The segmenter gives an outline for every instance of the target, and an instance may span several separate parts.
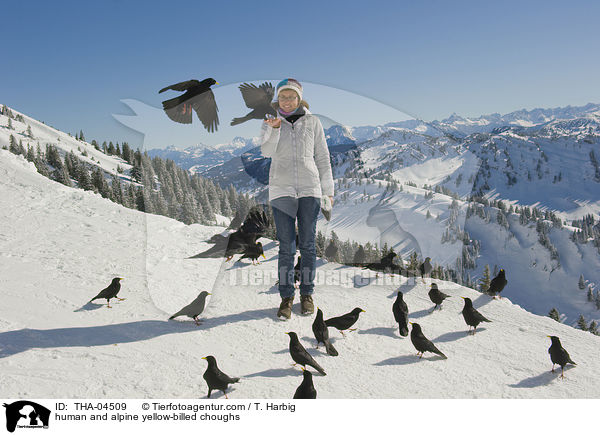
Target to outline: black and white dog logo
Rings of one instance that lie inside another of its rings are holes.
[[[6,425],[8,432],[14,432],[17,427],[22,428],[48,428],[51,411],[48,409],[34,402],[22,400],[24,401],[18,401],[11,404],[2,404],[6,409]]]

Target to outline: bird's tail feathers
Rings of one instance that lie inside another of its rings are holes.
[[[334,347],[329,340],[326,340],[325,342],[325,346],[327,354],[331,356],[338,356],[339,354],[337,350]]]
[[[315,362],[313,366],[319,373],[325,376],[326,374],[326,373],[322,367]]]
[[[248,116],[243,116],[245,117],[233,118],[233,119],[230,124],[232,126],[240,124],[251,119],[253,119],[252,118]]]
[[[433,352],[442,357],[445,359],[448,359],[447,356],[438,349],[436,348]]]

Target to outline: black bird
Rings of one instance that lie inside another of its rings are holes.
[[[343,330],[348,330],[353,331],[357,328],[350,329],[357,321],[361,312],[366,312],[362,309],[358,307],[349,312],[341,316],[331,318],[325,321],[326,327],[333,327],[339,330],[342,335],[344,336]]]
[[[496,277],[494,277],[490,283],[489,288],[487,292],[488,294],[495,298],[497,294],[501,300],[499,293],[503,290],[507,283],[505,276],[505,270],[501,268]]]
[[[294,288],[298,288],[301,282],[301,256],[299,256],[296,264],[294,268]]]
[[[107,307],[112,308],[110,305],[110,299],[115,298],[121,301],[125,300],[125,298],[118,298],[117,295],[119,293],[121,286],[120,281],[124,278],[115,277],[109,286],[102,290],[93,298],[89,301],[91,302],[97,299],[103,299],[103,298],[107,300]]]
[[[420,357],[421,359],[425,351],[431,352],[436,354],[446,359],[448,358],[429,340],[425,337],[419,324],[410,322],[412,326],[411,335],[411,340],[413,344],[417,350],[417,355],[420,353],[419,359]]]
[[[435,305],[432,311],[436,309],[439,305],[441,311],[441,305],[445,298],[446,298],[450,296],[440,291],[436,283],[432,283],[430,291],[428,293],[430,299]]]
[[[482,322],[492,322],[485,317],[473,307],[473,304],[471,299],[467,297],[463,297],[465,304],[462,313],[466,323],[469,325],[469,334],[473,326],[473,335],[475,334],[477,325]]]
[[[305,368],[306,364],[307,365],[311,366],[323,375],[327,375],[324,370],[305,349],[300,342],[296,333],[294,332],[287,332],[290,338],[289,347],[290,354],[295,363],[301,365]]]
[[[239,86],[239,89],[246,105],[252,111],[242,117],[232,119],[230,126],[233,126],[252,119],[264,120],[267,115],[277,116],[277,113],[271,105],[274,95],[274,89],[272,84],[268,82],[264,82],[259,86],[252,84],[244,83]]]
[[[323,343],[325,346],[327,354],[331,356],[338,356],[338,353],[331,343],[329,337],[328,328],[325,323],[323,319],[323,314],[322,310],[318,308],[316,317],[312,325],[312,329],[315,337],[317,341],[317,348],[319,343]]]
[[[207,360],[208,366],[203,376],[208,386],[208,398],[210,398],[212,390],[221,390],[227,399],[228,398],[226,392],[228,385],[239,382],[240,378],[232,378],[225,374],[218,368],[216,360],[214,356],[208,356],[201,358]]]
[[[403,293],[400,291],[398,291],[397,297],[392,307],[392,311],[395,319],[399,326],[399,331],[400,335],[404,337],[408,336],[408,309],[407,305],[403,299]]]
[[[377,262],[363,264],[349,263],[345,263],[348,265],[360,267],[361,266],[365,269],[369,269],[377,272],[392,273],[398,273],[402,268],[394,263],[394,258],[398,255],[392,251],[384,256]]]
[[[557,364],[561,366],[561,378],[564,378],[564,368],[568,362],[569,363],[575,365],[577,364],[573,361],[572,361],[568,353],[562,346],[560,340],[557,336],[548,336],[551,340],[552,344],[548,350],[553,364],[551,372],[554,373],[554,365]]]
[[[210,87],[218,83],[211,77],[201,81],[195,80],[184,81],[164,88],[159,91],[159,94],[167,90],[186,91],[183,95],[162,102],[164,111],[171,120],[179,123],[188,124],[192,123],[192,109],[195,111],[199,119],[208,132],[215,132],[219,123],[217,112],[218,110],[214,95]]]
[[[257,206],[252,208],[249,212],[244,222],[238,230],[223,238],[218,238],[213,247],[192,257],[188,257],[189,259],[200,258],[213,258],[226,257],[228,262],[235,254],[243,253],[250,246],[255,246],[257,239],[263,236],[270,226],[270,222],[264,210]]]
[[[303,380],[299,387],[297,388],[295,393],[292,399],[316,399],[317,395],[316,389],[314,387],[312,374],[310,371],[303,369]]]
[[[430,257],[426,257],[423,263],[420,264],[419,269],[423,283],[424,281],[424,276],[428,276],[429,277],[433,268],[430,262]]]
[[[246,247],[246,248],[243,252],[243,254],[238,261],[240,261],[244,258],[248,258],[252,260],[253,265],[261,263],[255,263],[261,255],[265,260],[266,258],[264,254],[263,247],[261,242],[256,242],[255,245],[251,245]]]
[[[202,291],[196,299],[176,313],[169,318],[169,320],[173,319],[179,316],[187,316],[191,318],[195,321],[196,325],[200,325],[199,324],[198,316],[204,311],[207,297],[210,293],[206,291]]]

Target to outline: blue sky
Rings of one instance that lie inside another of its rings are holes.
[[[596,2],[452,2],[437,1],[355,2],[323,1],[277,2],[270,5],[250,6],[245,2],[176,2],[110,2],[4,2],[2,7],[3,23],[2,66],[0,70],[0,102],[72,134],[83,129],[87,139],[123,141],[141,147],[143,136],[119,123],[112,114],[132,114],[122,99],[133,99],[158,108],[165,96],[157,91],[166,85],[193,78],[213,77],[223,86],[264,79],[295,77],[301,81],[339,89],[371,99],[425,120],[443,119],[454,112],[466,117],[496,112],[505,113],[524,108],[553,107],[600,102],[600,87],[598,83],[600,34],[597,30],[600,7]],[[209,144],[225,140],[197,129],[198,141]],[[350,111],[360,119],[360,107],[339,107],[339,114]],[[245,136],[250,128],[260,128],[259,121],[239,131]],[[221,118],[221,126],[230,120]],[[240,104],[240,115],[246,112]]]

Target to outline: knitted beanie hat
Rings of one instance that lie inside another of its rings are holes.
[[[286,89],[295,91],[299,95],[299,100],[302,100],[303,95],[302,94],[302,85],[296,80],[292,78],[288,78],[279,82],[276,89],[276,95],[278,96],[281,91]]]

